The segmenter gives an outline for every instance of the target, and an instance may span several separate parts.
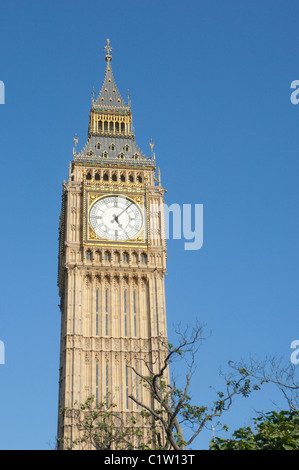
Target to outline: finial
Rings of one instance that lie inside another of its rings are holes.
[[[76,153],[76,148],[78,141],[77,132],[74,137],[73,141],[75,145],[73,149],[73,154],[74,156],[77,152]]]
[[[94,86],[93,89],[91,93],[92,95],[92,104],[94,104],[94,100],[95,92]]]
[[[154,154],[153,152],[154,144],[152,140],[152,137],[149,144],[149,145],[151,149],[151,156],[153,160]]]
[[[112,55],[110,54],[110,50],[112,54],[113,49],[110,45],[110,39],[107,39],[107,44],[104,48],[104,51],[106,51],[106,55],[105,60],[107,61],[111,61],[112,59]]]

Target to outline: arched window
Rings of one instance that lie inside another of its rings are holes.
[[[107,250],[104,254],[104,260],[106,261],[110,261],[111,257],[109,250],[108,252]]]
[[[113,132],[113,123],[111,120],[110,124],[109,128],[110,126],[110,132]]]
[[[140,257],[141,264],[142,263],[147,263],[147,255],[144,253],[142,253]]]
[[[86,260],[90,260],[91,262],[92,258],[92,254],[90,250],[87,250],[86,253]]]
[[[137,177],[137,181],[140,183],[142,183],[142,178],[139,174]]]
[[[102,145],[98,142],[96,145],[96,149],[99,150],[100,150],[101,146]]]
[[[134,181],[133,175],[130,175],[129,177],[129,181],[132,182]]]
[[[90,172],[88,172],[86,176],[87,181],[88,180],[91,180],[92,178],[92,176]]]
[[[98,172],[97,174],[96,172],[95,177],[94,179],[98,181],[100,180],[100,176]]]
[[[124,182],[126,181],[125,176],[123,173],[121,176],[121,181]]]
[[[124,262],[128,263],[129,261],[129,254],[126,252],[124,252],[123,255],[123,262]]]
[[[104,173],[103,178],[104,181],[108,181],[109,178],[107,173]]]
[[[114,174],[112,176],[112,181],[117,181],[117,176],[118,175]]]
[[[108,131],[108,123],[106,120],[104,123],[104,131]]]

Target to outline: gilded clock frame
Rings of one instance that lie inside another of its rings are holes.
[[[95,186],[84,186],[83,191],[83,222],[82,241],[83,245],[104,246],[133,247],[148,247],[148,211],[146,194],[145,190],[138,189],[138,192],[131,190],[125,192],[113,187],[107,188],[98,188]],[[104,197],[108,197],[110,196],[119,196],[127,198],[135,203],[141,211],[143,219],[143,226],[135,238],[129,240],[119,241],[115,241],[98,237],[91,226],[89,220],[89,213],[93,204]]]

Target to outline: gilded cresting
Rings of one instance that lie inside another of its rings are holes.
[[[156,167],[152,144],[150,157],[146,157],[136,144],[132,120],[131,104],[124,102],[117,88],[111,69],[112,53],[109,39],[105,51],[106,68],[104,81],[97,100],[93,91],[89,122],[87,143],[79,153],[77,134],[74,139],[73,159],[69,167],[69,180],[63,184],[62,209],[60,219],[58,286],[61,300],[61,343],[59,397],[59,409],[75,407],[75,402],[82,403],[92,395],[101,402],[105,401],[107,392],[127,421],[141,410],[133,401],[128,399],[130,394],[138,395],[140,401],[150,404],[152,399],[138,383],[130,366],[137,367],[140,373],[146,373],[145,362],[158,367],[163,359],[160,340],[167,340],[164,278],[166,270],[166,250],[163,205],[164,190],[161,185],[160,172],[156,178]],[[62,443],[78,438],[78,431],[73,420],[59,415],[58,436],[61,449],[68,446]]]

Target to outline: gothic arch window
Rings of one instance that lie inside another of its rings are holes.
[[[125,125],[123,121],[121,124],[121,133],[124,133],[125,131]]]
[[[123,255],[123,262],[128,263],[129,261],[129,254],[126,252],[124,252]]]
[[[133,159],[136,160],[137,160],[139,156],[138,153],[136,153],[133,155]]]
[[[102,121],[98,121],[98,130],[101,131],[102,131]]]
[[[129,175],[129,180],[130,182],[134,182],[134,179],[132,174]]]
[[[93,156],[93,151],[91,150],[89,150],[89,156]]]
[[[97,182],[98,181],[100,180],[100,176],[99,173],[96,173],[94,178]]]
[[[137,176],[137,181],[140,183],[142,183],[142,176],[140,175]]]
[[[143,264],[147,263],[147,257],[146,253],[142,253],[140,257],[140,258],[141,263],[145,263]]]
[[[104,260],[106,261],[110,261],[111,259],[111,255],[109,251],[105,251],[104,256]]]
[[[86,253],[86,260],[91,261],[92,259],[92,254],[90,250],[87,250]]]
[[[88,172],[86,176],[87,181],[88,180],[91,180],[92,178],[92,176],[90,172]]]
[[[120,160],[121,159],[124,159],[124,154],[122,151],[119,155]]]
[[[103,178],[104,181],[108,181],[109,180],[108,173],[104,173]]]
[[[108,131],[108,121],[104,121],[104,131]]]
[[[117,176],[114,172],[112,175],[112,181],[117,181]]]
[[[123,175],[122,173],[120,178],[122,182],[125,182],[126,180],[124,173]]]
[[[106,151],[103,152],[103,157],[106,158],[108,158],[108,152]]]
[[[126,152],[130,151],[129,150],[129,146],[130,145],[126,144],[124,149],[125,149]]]
[[[96,147],[97,150],[100,150],[101,146],[100,142],[97,142]]]
[[[115,144],[113,143],[111,143],[110,148],[113,152],[115,149]]]
[[[110,126],[110,132],[113,132],[113,123],[111,120],[110,124],[109,128]]]
[[[115,128],[116,132],[119,132],[119,122],[116,122],[115,124]]]

